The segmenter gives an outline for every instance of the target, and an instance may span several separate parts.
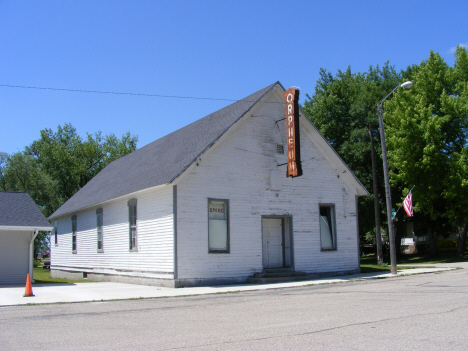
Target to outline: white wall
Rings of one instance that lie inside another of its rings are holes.
[[[285,118],[284,104],[271,95],[266,103],[247,117],[203,155],[197,166],[193,166],[177,181],[178,191],[177,205],[178,279],[223,278],[245,277],[262,270],[262,246],[261,215],[291,215],[293,224],[294,258],[296,271],[329,272],[355,270],[359,267],[355,196],[356,192],[340,176],[341,171],[336,170],[326,156],[314,143],[307,132],[311,127],[307,121],[301,121],[301,151],[304,176],[286,179],[286,166],[276,166],[286,162],[286,156],[276,154],[276,144],[283,144],[286,153],[286,141],[285,121],[274,122]],[[208,198],[228,199],[230,208],[230,254],[208,254]],[[322,252],[320,246],[319,203],[335,203],[337,236],[337,250]],[[279,190],[272,190],[270,184],[270,174],[278,171]]]
[[[58,219],[58,246],[54,245],[53,230],[51,234],[51,268],[81,272],[115,274],[137,277],[165,278],[172,279],[174,262],[173,249],[173,193],[172,186],[164,186],[159,188],[133,194],[104,204],[62,217]],[[129,229],[127,200],[137,198],[137,216],[138,252],[129,252]],[[97,253],[96,208],[103,207],[103,253]],[[71,215],[77,214],[77,254],[72,253]]]
[[[29,245],[33,234],[32,232],[14,231],[0,231],[0,284],[25,284],[27,275],[29,272]]]

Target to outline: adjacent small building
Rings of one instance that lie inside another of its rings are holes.
[[[25,284],[28,272],[33,280],[33,258],[34,240],[39,231],[51,231],[53,228],[42,213],[28,193],[22,192],[0,192],[0,284]]]
[[[253,94],[141,148],[111,163],[56,211],[50,218],[54,226],[51,237],[51,276],[127,282],[175,287],[246,282],[249,277],[266,269],[288,267],[292,270],[316,274],[343,274],[359,272],[359,254],[357,198],[368,194],[362,185],[301,110],[299,118],[301,154],[303,175],[295,178],[286,178],[286,116],[283,85],[277,82]]]

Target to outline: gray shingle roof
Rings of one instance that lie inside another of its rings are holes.
[[[276,82],[243,99],[213,113],[155,141],[111,163],[82,188],[48,218],[53,218],[69,213],[112,199],[141,190],[160,185],[170,183],[181,174],[202,154],[210,147],[233,125],[241,118],[264,96],[280,83]]]
[[[19,227],[52,227],[28,193],[22,192],[0,192],[0,226]]]

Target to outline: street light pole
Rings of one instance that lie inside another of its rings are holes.
[[[408,89],[412,86],[412,82],[408,81],[394,88],[378,105],[378,114],[380,130],[382,150],[383,165],[385,186],[386,196],[386,201],[387,213],[388,225],[390,248],[391,274],[397,274],[396,263],[396,256],[395,237],[393,221],[392,214],[392,209],[391,192],[389,180],[389,174],[386,145],[385,134],[382,105],[385,100],[397,89],[401,87]]]

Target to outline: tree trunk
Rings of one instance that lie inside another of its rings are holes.
[[[459,232],[459,236],[457,246],[457,254],[459,257],[463,257],[465,252],[466,239],[467,235],[468,226],[468,222],[466,222],[463,227],[461,232]]]
[[[436,256],[437,254],[435,238],[432,228],[429,227],[428,230],[428,235],[427,237],[429,245],[429,250],[430,256]]]

